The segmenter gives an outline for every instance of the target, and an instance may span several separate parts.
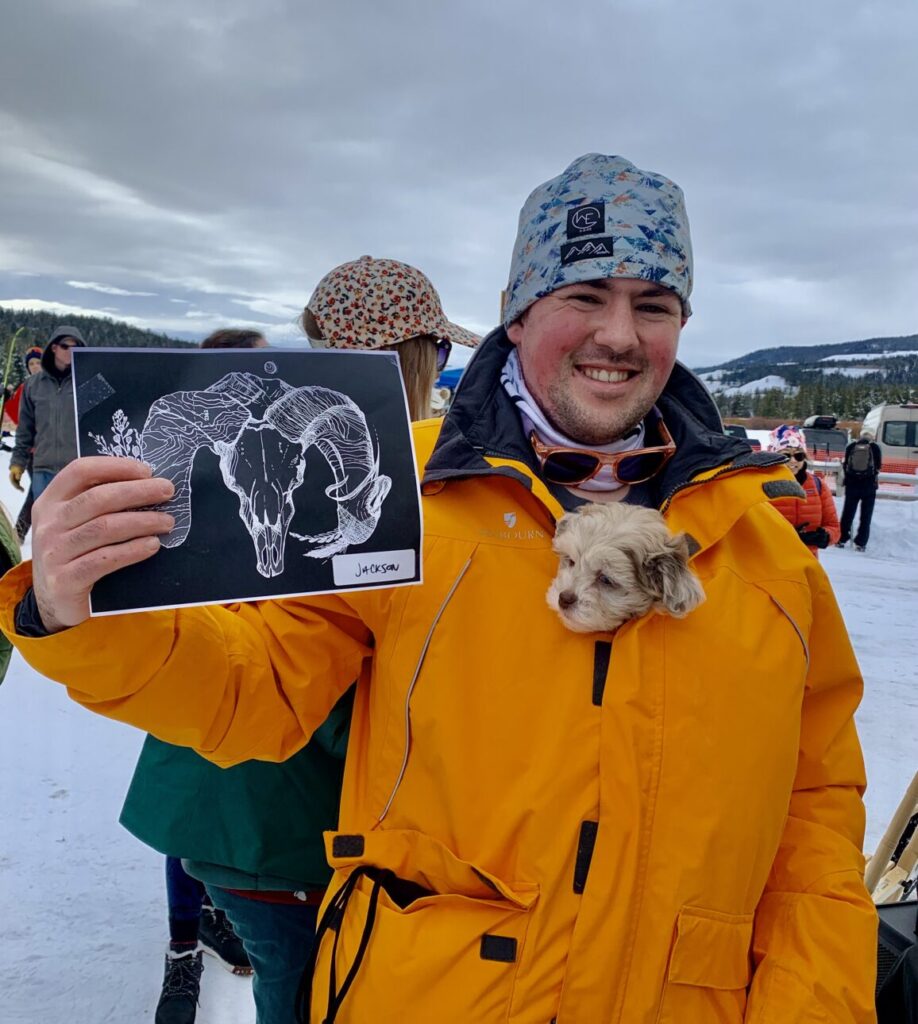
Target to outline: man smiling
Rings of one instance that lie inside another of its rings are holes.
[[[144,509],[169,496],[171,485],[132,460],[85,459],[59,474],[36,509],[35,566],[11,571],[0,589],[2,627],[39,671],[67,683],[75,700],[228,764],[249,758],[284,759],[299,748],[352,680],[359,677],[339,828],[326,842],[335,875],[320,929],[311,1004],[313,1021],[469,1024],[740,1024],[801,1021],[870,1024],[877,920],[863,883],[863,766],[852,717],[863,685],[826,577],[769,500],[799,490],[778,456],[756,455],[725,435],[705,388],[674,359],[681,329],[691,312],[692,258],[682,193],[671,181],[618,158],[589,153],[531,194],[521,213],[503,321],[473,357],[446,420],[416,428],[425,517],[424,584],[411,588],[88,620],[88,592],[101,575],[155,554],[170,517]],[[607,635],[566,632],[544,600],[556,566],[550,540],[564,508],[613,499],[660,508],[672,528],[690,533],[707,601],[683,620],[646,615]]]

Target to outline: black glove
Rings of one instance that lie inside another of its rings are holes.
[[[803,542],[809,546],[813,546],[822,549],[828,547],[830,540],[830,536],[825,528],[820,527],[811,531],[807,531],[800,527],[797,532]]]

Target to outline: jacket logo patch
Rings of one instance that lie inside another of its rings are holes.
[[[601,201],[582,205],[567,212],[567,230],[566,234],[568,239],[575,238],[586,235],[597,234],[603,231],[605,226],[605,203]]]
[[[332,844],[332,855],[336,858],[344,858],[361,857],[364,852],[364,848],[365,844],[363,835],[339,834],[333,837]]]
[[[512,512],[508,512],[503,514],[503,520],[507,527],[511,529],[515,526],[517,519],[516,513]]]
[[[517,951],[517,942],[515,938],[493,934],[486,934],[481,937],[480,948],[480,956],[482,960],[489,960],[507,963],[515,963]]]
[[[570,242],[562,244],[560,248],[561,261],[562,267],[580,261],[590,259],[608,258],[613,256],[613,237],[608,236],[577,242]]]

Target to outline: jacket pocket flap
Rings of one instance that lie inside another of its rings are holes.
[[[696,907],[685,907],[679,913],[668,975],[669,982],[718,989],[738,989],[747,987],[751,977],[750,950],[753,926],[753,915],[731,915]]]
[[[336,870],[345,871],[364,864],[390,870],[401,879],[416,884],[438,895],[457,895],[475,899],[504,899],[522,910],[529,910],[540,894],[538,884],[504,880],[493,873],[456,857],[446,846],[434,838],[413,830],[377,829],[360,834],[324,833],[328,863]]]

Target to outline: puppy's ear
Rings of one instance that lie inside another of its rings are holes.
[[[558,536],[568,529],[577,513],[571,512],[566,513],[557,521],[555,529],[555,536]]]
[[[648,555],[640,566],[639,573],[642,581],[656,598],[658,607],[676,617],[683,617],[704,601],[705,596],[699,580],[688,566],[689,546],[685,533],[667,539],[662,551],[658,550]]]

